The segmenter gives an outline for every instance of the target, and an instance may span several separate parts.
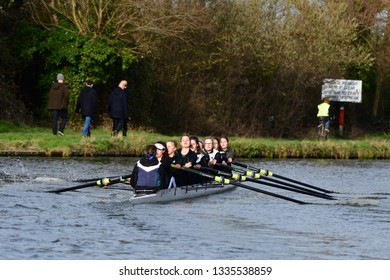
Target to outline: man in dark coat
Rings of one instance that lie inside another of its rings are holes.
[[[127,120],[129,115],[128,112],[128,94],[126,90],[127,86],[127,81],[123,80],[119,83],[118,87],[113,90],[110,94],[108,102],[108,110],[110,118],[113,120],[112,132],[112,136],[117,136],[119,131],[122,130],[123,136],[127,136]]]
[[[96,114],[96,110],[97,96],[96,92],[93,88],[93,83],[90,79],[86,81],[86,86],[80,92],[75,112],[78,113],[81,111],[83,119],[84,119],[84,126],[82,132],[82,136],[85,136],[90,137],[91,134],[90,129],[90,125],[92,120],[95,116]]]
[[[57,81],[52,84],[48,97],[49,97],[48,104],[48,109],[53,112],[52,121],[52,129],[53,135],[57,135],[57,124],[60,117],[61,121],[60,127],[58,130],[58,135],[64,136],[64,130],[67,122],[69,97],[68,86],[64,82],[64,75],[60,73],[57,76]]]

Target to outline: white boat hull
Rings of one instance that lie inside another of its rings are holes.
[[[174,201],[190,199],[216,194],[232,190],[237,186],[231,185],[224,185],[216,183],[208,183],[206,184],[200,184],[180,187],[168,189],[164,189],[160,190],[156,193],[152,194],[134,194],[134,196],[130,198],[130,202],[134,204],[153,203],[166,203]]]

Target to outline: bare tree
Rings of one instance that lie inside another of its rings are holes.
[[[117,38],[125,42],[134,52],[142,54],[153,51],[158,47],[159,39],[169,37],[178,38],[184,40],[189,40],[184,35],[189,30],[197,28],[203,24],[203,14],[204,6],[200,5],[194,5],[187,1],[181,0],[176,1],[162,0],[112,0],[108,1],[102,0],[27,0],[26,5],[27,9],[31,14],[35,22],[45,28],[49,29],[55,27],[65,28],[70,24],[75,27],[79,35],[88,35],[97,38],[103,35],[109,38]],[[61,25],[61,21],[68,23]]]

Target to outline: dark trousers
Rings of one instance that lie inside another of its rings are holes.
[[[115,133],[120,132],[118,131],[122,130],[123,136],[127,136],[127,117],[126,119],[122,119],[114,118],[113,121],[112,131]]]
[[[52,123],[52,129],[53,135],[56,135],[57,133],[57,126],[59,118],[61,118],[61,122],[60,127],[58,130],[62,132],[64,132],[65,127],[67,122],[68,113],[66,109],[61,109],[59,110],[53,110]]]

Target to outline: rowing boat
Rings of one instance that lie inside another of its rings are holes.
[[[231,185],[224,185],[219,183],[213,182],[207,182],[209,183],[198,184],[178,187],[174,188],[166,189],[162,189],[152,194],[136,193],[130,198],[130,202],[134,204],[155,203],[167,203],[172,201],[176,201],[196,198],[220,193],[232,190],[237,186]]]

